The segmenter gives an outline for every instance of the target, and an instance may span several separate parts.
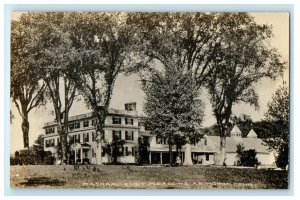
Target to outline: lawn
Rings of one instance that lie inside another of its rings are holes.
[[[213,166],[209,167],[198,167],[194,166],[188,167],[172,167],[140,166],[111,165],[95,166],[90,166],[89,169],[84,166],[80,166],[79,170],[74,170],[74,166],[32,165],[26,166],[11,166],[10,171],[11,183],[11,187],[16,188],[38,187],[39,188],[159,188],[170,189],[174,188],[193,189],[209,189],[213,188],[236,189],[288,189],[288,171],[282,171],[245,168],[226,168]]]

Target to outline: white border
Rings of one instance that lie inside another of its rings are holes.
[[[219,4],[229,4],[293,4],[294,6],[294,29],[294,68],[290,71],[292,71],[291,77],[292,83],[291,99],[293,103],[291,108],[292,112],[292,116],[291,121],[293,125],[292,127],[294,134],[293,141],[294,139],[294,155],[298,156],[299,148],[296,141],[299,141],[299,137],[297,134],[299,131],[297,120],[299,116],[298,112],[299,108],[297,104],[299,101],[299,77],[299,62],[299,47],[295,44],[299,44],[299,39],[295,36],[300,36],[299,29],[299,13],[296,11],[299,10],[299,4],[297,0],[278,1],[264,0],[251,0],[253,1],[246,0],[242,2],[235,0],[224,1],[220,0],[211,1],[207,0],[204,0],[196,3],[208,4],[214,4],[217,6]],[[178,1],[175,2],[170,0],[165,1],[157,0],[144,0],[143,2],[130,0],[131,1],[126,1],[127,5],[123,7],[127,9],[131,7],[129,4],[146,4],[152,3],[159,4],[166,4],[170,3],[175,4],[193,4],[197,2],[192,0]],[[4,0],[1,9],[1,24],[4,31],[4,4],[47,4],[48,1],[43,2],[36,0],[27,1],[15,0]],[[299,197],[299,193],[296,188],[299,188],[299,182],[297,178],[299,173],[295,170],[294,173],[294,196],[281,196],[277,197],[265,196],[261,197],[264,199],[290,199]],[[4,144],[5,140],[0,140],[3,141],[0,150],[0,163],[1,177],[5,177],[4,174]],[[52,0],[51,3],[56,4],[70,4],[75,3],[74,0]],[[88,4],[96,4],[100,1],[94,0],[77,1],[76,4],[85,4],[84,7]],[[10,197],[8,196],[4,196],[4,181],[0,181],[1,195],[6,199],[17,198],[14,196]],[[4,127],[4,115],[0,115],[0,126],[3,130],[2,139],[5,134],[9,134],[9,132],[5,132]],[[125,2],[120,0],[112,0],[110,1],[101,1],[101,3],[110,4],[124,4]],[[129,195],[128,190],[120,193],[114,190],[108,195]],[[4,81],[0,81],[0,96],[5,97],[4,92]],[[4,111],[7,104],[4,105],[4,98],[0,98],[0,111]],[[1,31],[0,43],[5,44],[4,32]],[[299,168],[299,164],[297,159],[294,159],[294,169],[300,169]],[[33,197],[25,196],[27,197],[17,197],[24,199],[41,199],[37,196]],[[43,191],[50,195],[56,195],[55,190]],[[168,195],[179,195],[177,191],[169,190]],[[256,191],[248,191],[242,195],[255,195]],[[4,61],[4,48],[0,48],[2,61]],[[220,197],[223,199],[239,199],[242,197]],[[244,196],[243,199],[251,199],[260,197],[248,196]],[[4,75],[4,67],[3,62],[0,68],[2,73],[0,74]],[[126,199],[145,198],[143,197],[128,197],[121,197]],[[218,192],[210,191],[211,195],[220,195]],[[204,199],[213,199],[219,197],[208,196]],[[89,191],[84,189],[83,194],[88,195]],[[186,191],[182,191],[180,195],[188,195]],[[162,5],[162,8],[168,9],[169,5]],[[49,198],[53,199],[58,197],[48,197],[44,196],[41,198]],[[85,198],[83,197],[71,197],[74,199]],[[157,191],[158,195],[166,195],[158,191]],[[92,197],[97,199],[100,197]],[[190,197],[194,199],[198,197]],[[59,198],[65,199],[64,197],[60,197]],[[5,81],[5,78],[1,79]],[[134,193],[130,194],[134,196]],[[119,196],[114,198],[120,198]],[[176,198],[182,198],[181,196]],[[137,192],[141,194],[143,193]],[[166,197],[159,197],[162,198]]]

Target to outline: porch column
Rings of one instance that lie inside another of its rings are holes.
[[[81,147],[80,151],[81,159],[81,165],[83,162],[83,149]]]
[[[162,152],[160,152],[160,164],[162,164]]]
[[[76,159],[77,149],[74,149],[74,161],[76,164]]]
[[[151,150],[149,153],[149,162],[151,165]]]

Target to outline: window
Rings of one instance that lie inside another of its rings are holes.
[[[113,130],[113,139],[114,141],[119,140],[121,140],[121,131],[117,131]]]
[[[74,142],[74,136],[73,135],[69,135],[69,141],[72,145]]]
[[[83,127],[89,127],[89,121],[87,120],[83,122]]]
[[[161,137],[156,137],[156,144],[162,144]]]
[[[74,123],[70,123],[69,126],[70,131],[71,130],[74,129]]]
[[[58,146],[60,142],[60,138],[57,138],[57,146]]]
[[[209,161],[209,154],[206,154],[206,161]]]
[[[156,137],[156,144],[166,144],[166,138],[164,137]]]
[[[49,147],[49,140],[45,140],[45,146],[46,148]]]
[[[204,144],[205,145],[207,145],[207,139],[205,137]]]
[[[83,133],[83,138],[84,142],[89,142],[89,133],[85,133],[84,135]]]
[[[75,129],[76,129],[80,128],[80,122],[75,122]]]
[[[94,126],[98,125],[97,124],[97,119],[92,119],[91,125]]]
[[[95,141],[96,139],[96,133],[94,132],[92,132],[92,141]]]
[[[125,118],[125,124],[129,124],[133,125],[133,118]]]
[[[49,127],[51,128],[46,128],[45,130],[47,135],[48,134],[55,133],[55,127]]]
[[[125,140],[133,140],[133,131],[125,131]]]
[[[51,147],[54,147],[55,145],[55,140],[53,139],[51,139]]]
[[[80,143],[80,134],[76,135],[74,135],[74,141],[76,144],[76,142]]]
[[[130,154],[129,150],[128,152],[128,147],[125,147],[125,151],[124,154],[125,156],[129,156]]]
[[[135,156],[135,148],[133,147],[131,148],[132,152],[131,151],[132,156]]]
[[[112,119],[112,123],[115,124],[121,124],[121,118],[119,117],[113,117]]]
[[[96,157],[96,153],[94,148],[92,148],[92,157]]]

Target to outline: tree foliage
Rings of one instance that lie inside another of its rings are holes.
[[[265,114],[266,120],[272,128],[273,132],[270,137],[263,139],[270,147],[278,152],[277,161],[277,165],[281,167],[285,167],[288,163],[289,159],[289,92],[287,83],[283,81],[283,84],[277,89],[272,97],[272,101],[268,103],[268,109]]]
[[[272,35],[272,28],[267,25],[258,25],[248,13],[223,13],[223,19],[220,25],[222,26],[222,40],[220,40],[220,45],[216,52],[213,62],[213,68],[207,82],[207,87],[210,94],[213,111],[216,119],[220,134],[221,140],[220,146],[222,151],[222,157],[225,157],[225,139],[228,135],[230,131],[230,119],[232,116],[232,107],[239,103],[246,103],[258,108],[258,97],[253,84],[264,78],[268,78],[275,79],[278,75],[282,74],[285,66],[276,50],[272,48],[267,44]]]
[[[61,142],[62,153],[61,157],[63,162],[66,163],[69,152],[66,150],[68,130],[68,118],[69,112],[74,100],[76,92],[76,86],[74,82],[71,78],[74,74],[75,71],[71,65],[71,61],[74,55],[74,48],[72,48],[72,44],[65,23],[65,14],[60,12],[55,13],[46,12],[44,13],[40,12],[38,13],[29,13],[23,14],[29,16],[29,21],[32,32],[33,41],[29,44],[29,52],[32,56],[35,67],[39,70],[42,75],[42,80],[46,83],[47,89],[46,95],[51,101],[53,105],[55,116],[55,120],[58,124],[58,132],[60,136]],[[61,92],[61,88],[63,85],[63,92]]]
[[[211,61],[213,60],[216,50],[219,45],[219,41],[222,33],[219,24],[221,19],[218,13],[172,13],[136,13],[130,16],[129,22],[135,25],[138,34],[141,41],[140,50],[136,57],[141,59],[140,63],[134,66],[137,66],[131,69],[140,71],[143,76],[150,74],[144,72],[151,72],[151,69],[164,68],[164,69],[171,68],[179,70],[183,73],[191,74],[190,75],[198,89],[202,86],[211,69]]]
[[[30,24],[30,17],[27,15],[22,15],[19,21],[12,21],[11,26],[11,80],[10,95],[12,100],[16,106],[19,113],[22,118],[22,124],[21,126],[23,134],[23,142],[24,148],[29,148],[29,130],[30,126],[28,117],[29,113],[32,109],[40,106],[45,104],[45,99],[44,95],[45,85],[44,83],[39,81],[41,77],[38,70],[33,63],[33,59],[28,47],[34,40],[32,34],[32,30]]]
[[[72,77],[85,101],[87,106],[93,110],[94,115],[97,119],[96,128],[97,140],[100,152],[103,139],[105,122],[113,91],[115,81],[119,73],[123,72],[133,61],[131,57],[131,53],[133,50],[133,42],[135,38],[132,29],[127,23],[127,16],[123,13],[69,13],[65,19],[72,43],[72,47],[75,49],[74,53],[76,56],[72,61],[72,66],[74,66],[76,73]],[[97,162],[101,165],[101,151],[96,157],[100,159]]]
[[[144,83],[143,88],[146,95],[144,107],[144,111],[147,116],[146,122],[152,133],[156,135],[156,137],[165,137],[171,151],[173,145],[182,145],[182,142],[178,143],[183,136],[185,141],[191,143],[198,142],[202,135],[198,132],[203,119],[203,110],[202,112],[203,104],[198,97],[199,93],[195,87],[195,82],[187,75],[185,75],[179,71],[173,69],[169,71],[161,72],[156,71],[147,82]],[[169,160],[172,160],[171,155]]]
[[[259,163],[256,157],[257,153],[256,153],[255,149],[253,149],[245,150],[244,146],[242,144],[238,144],[237,147],[237,157],[238,161],[237,165],[240,166],[248,166],[253,167],[258,165]]]

